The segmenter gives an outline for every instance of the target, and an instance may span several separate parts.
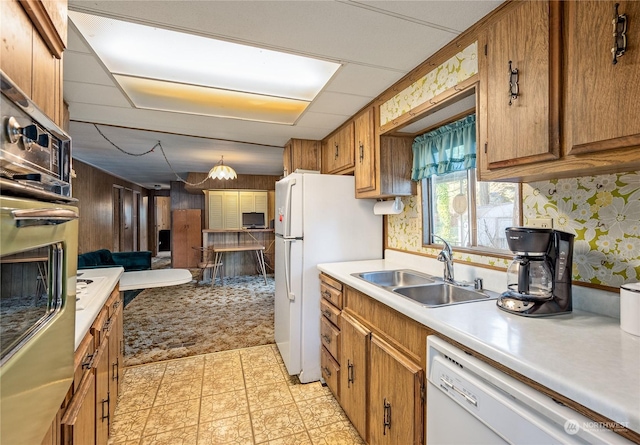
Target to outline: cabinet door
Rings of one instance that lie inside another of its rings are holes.
[[[322,148],[322,173],[332,174],[341,172],[354,167],[354,129],[353,122],[350,123],[324,141]]]
[[[292,145],[291,158],[291,172],[294,172],[296,169],[311,170],[315,171],[320,170],[320,145],[319,141],[311,140],[295,140]]]
[[[268,193],[265,191],[255,191],[254,194],[254,201],[255,205],[254,210],[256,212],[265,214],[265,220],[267,220],[268,210]]]
[[[559,52],[559,3],[546,1],[521,2],[511,11],[490,27],[486,32],[485,55],[480,59],[481,83],[487,89],[482,94],[482,100],[486,102],[486,115],[480,117],[482,132],[486,133],[477,148],[485,152],[487,168],[503,167],[557,158],[559,154],[560,57]],[[512,97],[511,92],[518,95]]]
[[[239,193],[239,199],[240,213],[251,212],[255,212],[255,197],[254,192],[250,191],[243,191]]]
[[[173,210],[172,215],[172,267],[177,268],[196,268],[200,260],[200,251],[192,248],[201,246],[201,221],[200,210],[194,209],[186,210]]]
[[[351,122],[339,132],[338,139],[338,158],[337,169],[341,170],[350,168],[355,166],[354,145],[354,127],[353,122]]]
[[[367,412],[367,360],[370,341],[370,331],[348,315],[343,313],[341,324],[341,335],[342,339],[340,365],[341,363],[340,384],[340,401],[343,409],[362,438],[367,438],[366,422]]]
[[[223,205],[224,225],[224,229],[238,229],[241,227],[241,223],[239,215],[239,195],[237,191],[231,191],[229,192],[223,192]]]
[[[337,163],[339,151],[338,150],[338,142],[335,134],[327,138],[322,142],[321,155],[322,158],[321,171],[324,174],[328,174],[333,172],[337,170]]]
[[[369,430],[369,445],[386,444],[390,445],[401,444],[423,444],[423,390],[424,386],[423,371],[419,366],[384,341],[372,334],[371,339],[370,364]]]
[[[114,414],[119,393],[119,387],[122,364],[121,344],[122,334],[122,321],[123,315],[121,302],[119,299],[114,305],[115,311],[111,317],[108,339],[109,359],[109,396],[110,400],[109,407],[109,411],[110,419],[113,419]]]
[[[223,211],[224,203],[223,192],[219,191],[208,191],[208,229],[224,229],[224,220]]]
[[[636,146],[640,145],[640,65],[640,1],[584,1],[567,3],[567,41],[565,46],[567,53],[567,111],[566,116],[568,153],[573,154]],[[618,14],[626,14],[629,21],[626,34],[627,50],[614,65],[612,53],[613,41],[612,33],[613,29],[612,21],[615,3],[619,3]]]
[[[72,445],[91,444],[95,442],[96,438],[95,434],[96,406],[96,391],[94,371],[88,370],[84,374],[62,418],[61,423],[62,443],[65,445]]]
[[[283,171],[284,177],[293,172],[292,165],[292,154],[294,142],[291,140],[285,144],[283,152]]]
[[[364,192],[376,189],[376,152],[374,144],[374,136],[373,107],[369,109],[355,118],[354,123],[354,127],[355,139],[354,137],[356,155],[355,168],[355,186],[357,192]]]
[[[108,439],[110,418],[109,413],[110,396],[109,391],[109,349],[108,336],[98,349],[94,360],[95,384],[95,441],[96,445],[105,445]]]

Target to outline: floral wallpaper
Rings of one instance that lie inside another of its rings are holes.
[[[474,42],[454,56],[400,92],[380,106],[380,125],[384,125],[407,112],[431,99],[437,95],[478,73],[477,42]]]
[[[574,243],[573,272],[574,280],[617,287],[624,283],[640,281],[640,171],[626,173],[544,181],[523,184],[523,225],[533,218],[548,217],[553,219],[554,228],[576,235]],[[437,250],[422,247],[422,233],[421,200],[419,196],[404,198],[405,210],[401,214],[388,216],[388,247],[409,252],[437,254]],[[489,256],[455,253],[456,260],[506,267],[510,261]]]

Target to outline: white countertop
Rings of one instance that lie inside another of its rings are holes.
[[[170,286],[187,283],[193,279],[191,272],[187,269],[158,269],[156,270],[130,271],[123,274],[120,280],[120,291]]]
[[[92,280],[96,279],[96,283],[89,284],[87,289],[89,297],[83,310],[76,310],[75,337],[75,342],[74,351],[78,347],[105,303],[112,291],[118,283],[124,271],[124,267],[111,267],[109,268],[84,269],[78,270],[78,278]]]
[[[484,301],[433,308],[427,308],[351,275],[359,272],[399,269],[412,269],[438,276],[442,275],[442,264],[427,258],[387,251],[387,259],[320,264],[318,269],[427,326],[598,413],[640,433],[640,338],[621,331],[618,319],[574,309],[573,314],[543,318],[528,318],[507,313],[497,308],[495,301]],[[476,269],[477,276],[484,277],[484,287],[497,292],[506,281],[502,273],[485,269]],[[457,279],[472,280],[474,272],[466,271],[466,276]],[[456,264],[456,273],[461,265]]]

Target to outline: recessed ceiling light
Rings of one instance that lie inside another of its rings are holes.
[[[136,107],[253,120],[293,124],[340,67],[337,63],[245,45],[73,11],[69,11],[69,17]]]

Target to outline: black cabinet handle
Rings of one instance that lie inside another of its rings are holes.
[[[350,388],[352,383],[354,383],[354,364],[348,359],[347,373],[348,383],[348,388]]]
[[[614,16],[612,21],[613,27],[613,45],[611,49],[613,65],[616,65],[618,61],[617,59],[626,53],[627,43],[626,37],[627,27],[627,18],[626,14],[619,15],[618,12],[619,3],[615,3],[614,8]]]
[[[510,94],[509,105],[511,106],[513,101],[519,97],[519,72],[517,68],[512,68],[512,62],[510,59],[509,64],[509,96]]]
[[[387,429],[391,430],[391,404],[387,402],[387,401],[386,397],[383,402],[383,435],[387,435],[386,434]]]

